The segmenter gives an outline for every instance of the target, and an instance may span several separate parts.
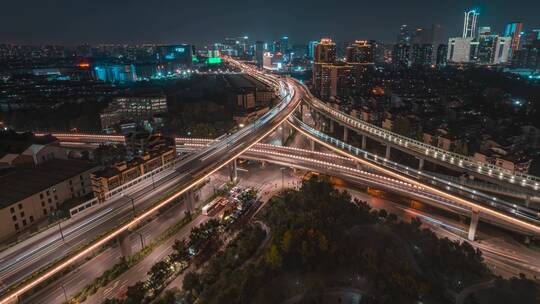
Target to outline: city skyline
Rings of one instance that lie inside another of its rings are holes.
[[[406,2],[376,3],[339,1],[323,8],[319,5],[319,1],[287,3],[281,0],[271,3],[255,3],[235,0],[227,3],[209,2],[202,4],[175,3],[167,0],[157,4],[135,1],[128,2],[120,1],[106,5],[102,0],[90,3],[78,4],[61,1],[54,5],[39,3],[9,3],[0,14],[0,26],[11,30],[0,33],[0,43],[36,45],[43,44],[56,44],[67,45],[111,43],[172,43],[183,42],[201,45],[221,40],[225,37],[247,35],[253,40],[271,41],[288,34],[292,43],[303,43],[323,37],[331,37],[336,41],[345,41],[357,39],[372,39],[394,44],[400,25],[407,24],[411,27],[427,27],[434,23],[443,25],[446,37],[461,36],[463,21],[463,13],[471,8],[479,10],[478,27],[489,26],[496,32],[503,33],[505,24],[512,22],[523,22],[525,31],[540,27],[540,22],[534,13],[540,9],[540,2],[520,0],[509,6],[505,1],[456,1],[442,4],[421,0]],[[147,17],[149,11],[154,13],[152,18]]]

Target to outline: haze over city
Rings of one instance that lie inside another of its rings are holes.
[[[540,21],[537,14],[540,9],[540,2],[529,0],[505,1],[501,0],[483,1],[435,1],[423,0],[401,1],[349,1],[345,0],[333,1],[287,1],[279,0],[270,2],[237,0],[229,1],[178,1],[166,0],[149,2],[140,0],[94,1],[70,1],[64,0],[49,2],[32,0],[28,1],[7,1],[0,12],[0,27],[4,29],[0,34],[0,41],[5,43],[28,44],[63,44],[67,45],[107,43],[191,43],[199,45],[215,41],[222,37],[246,35],[258,40],[269,40],[287,34],[295,44],[329,35],[339,41],[358,39],[374,39],[389,43],[394,43],[396,29],[402,24],[413,26],[427,26],[433,23],[442,24],[449,36],[460,33],[461,13],[464,8],[477,8],[481,15],[481,25],[490,24],[497,30],[502,30],[506,22],[521,21],[533,28],[540,27]]]

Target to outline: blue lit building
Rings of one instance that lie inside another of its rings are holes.
[[[106,82],[117,83],[122,83],[133,82],[137,80],[136,70],[135,65],[132,64],[128,65],[98,65],[94,67],[95,78],[102,81]]]

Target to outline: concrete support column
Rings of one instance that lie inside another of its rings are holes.
[[[422,158],[419,159],[419,163],[418,170],[421,171],[422,171],[424,166],[424,159]]]
[[[235,182],[237,179],[238,178],[237,173],[237,160],[235,157],[234,161],[233,159],[229,165],[229,174],[230,180],[231,182]]]
[[[125,258],[129,258],[132,254],[132,248],[129,236],[129,232],[128,231],[124,231],[124,232],[118,235],[117,238],[118,243],[121,251],[121,255]]]
[[[346,142],[348,141],[348,129],[345,125],[344,128],[343,141]]]
[[[361,164],[357,162],[356,165],[356,169],[358,170],[362,170],[362,168]]]
[[[186,194],[186,211],[192,212],[196,203],[195,191],[189,190]]]
[[[285,145],[286,137],[286,129],[283,123],[279,128],[280,128],[281,138],[281,145],[283,146]]]
[[[479,213],[477,210],[473,210],[471,216],[471,220],[468,233],[468,238],[470,241],[474,241],[478,224],[479,218]]]
[[[361,145],[362,150],[366,150],[367,140],[366,136],[364,135],[362,135],[362,147]]]
[[[526,207],[530,207],[531,200],[531,196],[528,194],[526,194],[525,203]]]
[[[386,145],[386,149],[385,156],[386,159],[390,159],[391,151],[391,147],[388,145]]]
[[[261,168],[265,168],[267,164],[266,165],[266,161],[262,161],[261,164]]]
[[[330,129],[329,131],[332,135],[334,132],[334,127],[335,129],[334,122],[332,119],[329,119],[329,127]]]
[[[314,140],[310,140],[310,147],[311,151],[315,151],[315,142]]]

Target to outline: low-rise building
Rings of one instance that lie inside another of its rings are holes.
[[[174,144],[170,145],[165,145],[158,140],[148,142],[141,149],[138,145],[141,143],[126,137],[126,142],[129,146],[131,142],[138,142],[133,149],[142,153],[136,154],[135,157],[128,161],[123,161],[114,165],[92,173],[91,180],[92,190],[95,196],[102,202],[105,198],[105,194],[109,191],[113,189],[129,182],[172,161],[175,157],[176,151]]]
[[[84,196],[92,192],[90,178],[90,174],[97,169],[95,165],[86,161],[62,159],[50,159],[35,166],[22,166],[7,168],[0,171],[0,221],[4,223],[0,232],[0,241],[35,227],[37,223],[42,222],[50,215],[58,210],[64,202],[72,198]]]

